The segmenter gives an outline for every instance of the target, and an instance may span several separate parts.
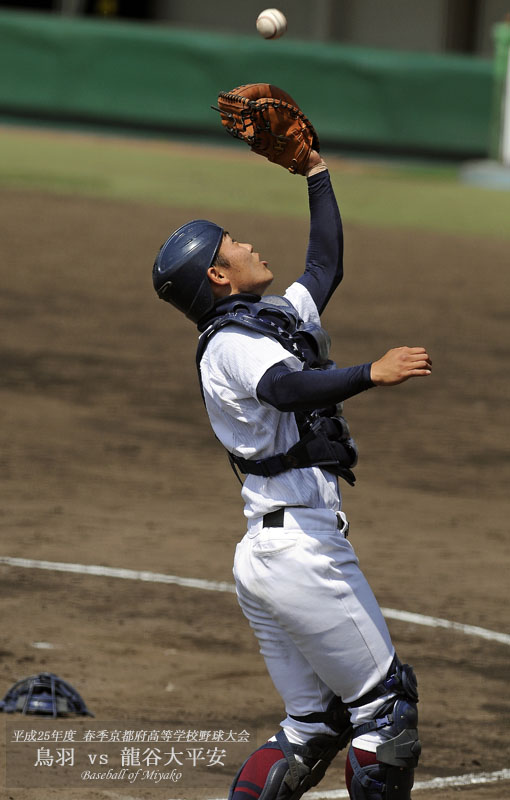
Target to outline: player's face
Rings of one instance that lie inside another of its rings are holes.
[[[251,244],[237,242],[226,232],[219,250],[219,254],[229,265],[221,268],[228,278],[232,294],[244,292],[262,295],[272,282],[273,276],[266,261],[260,259],[259,253],[255,252]]]

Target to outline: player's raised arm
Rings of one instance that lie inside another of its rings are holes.
[[[305,286],[313,298],[319,312],[323,311],[332,294],[343,278],[343,232],[340,214],[327,167],[318,152],[312,150],[308,164],[307,177],[310,214],[310,230],[305,273],[297,280]]]
[[[247,84],[219,94],[218,103],[222,124],[229,134],[249,145],[252,151],[285,168],[294,174],[307,176],[311,219],[310,236],[304,275],[299,280],[309,291],[320,313],[325,307],[331,295],[342,279],[343,240],[341,220],[326,164],[319,154],[319,138],[312,124],[289,94],[277,87],[269,84]]]

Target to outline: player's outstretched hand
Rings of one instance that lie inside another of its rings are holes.
[[[372,363],[370,377],[374,384],[385,386],[396,385],[404,382],[410,378],[431,375],[432,362],[424,347],[405,347],[392,348],[378,360]]]

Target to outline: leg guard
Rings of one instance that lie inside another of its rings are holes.
[[[352,775],[349,790],[351,800],[409,800],[414,778],[414,769],[417,765],[421,749],[417,728],[418,716],[416,705],[418,701],[416,677],[410,665],[402,665],[396,660],[390,669],[390,673],[383,685],[396,693],[380,710],[378,718],[354,729],[355,737],[371,731],[380,731],[385,740],[377,746],[375,755],[371,760],[376,763],[360,764],[355,749],[351,745],[348,756],[348,762]]]
[[[341,748],[345,746],[349,738],[341,735],[336,736],[320,735],[313,737],[304,745],[295,745],[290,743],[282,729],[276,736],[276,742],[268,742],[253,753],[241,767],[230,789],[228,800],[298,800],[310,788],[318,784],[331,762]]]

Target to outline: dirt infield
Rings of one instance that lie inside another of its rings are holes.
[[[198,390],[194,361],[194,326],[154,297],[150,276],[151,260],[165,235],[188,218],[185,211],[10,190],[1,194],[4,224],[1,307],[2,521],[1,555],[79,564],[96,564],[232,583],[232,555],[244,528],[238,485],[209,429]],[[508,633],[508,490],[510,470],[503,424],[508,403],[508,244],[502,241],[346,226],[346,279],[325,317],[339,365],[370,361],[392,346],[425,344],[435,360],[433,377],[392,389],[373,389],[345,405],[361,454],[356,488],[345,487],[344,508],[351,522],[351,539],[381,605]],[[283,711],[234,594],[137,581],[0,566],[3,617],[0,670],[0,696],[19,678],[43,670],[53,671],[78,687],[97,720],[76,722],[77,729],[112,721],[129,728],[183,724],[251,726],[262,739],[276,731]],[[399,655],[414,665],[419,678],[423,754],[416,780],[501,770],[509,764],[508,645],[460,632],[389,620]],[[281,291],[300,270],[307,239],[307,224],[227,213],[220,221],[241,240],[252,241],[276,272],[275,290]],[[104,785],[55,789],[9,788],[4,796],[16,800],[140,798],[201,797],[199,789],[170,784],[155,786]],[[415,795],[449,800],[463,791],[470,800],[508,797],[509,782],[461,789],[440,788]],[[206,790],[225,798],[235,767],[216,772]],[[342,754],[321,785],[325,791],[344,788]]]

